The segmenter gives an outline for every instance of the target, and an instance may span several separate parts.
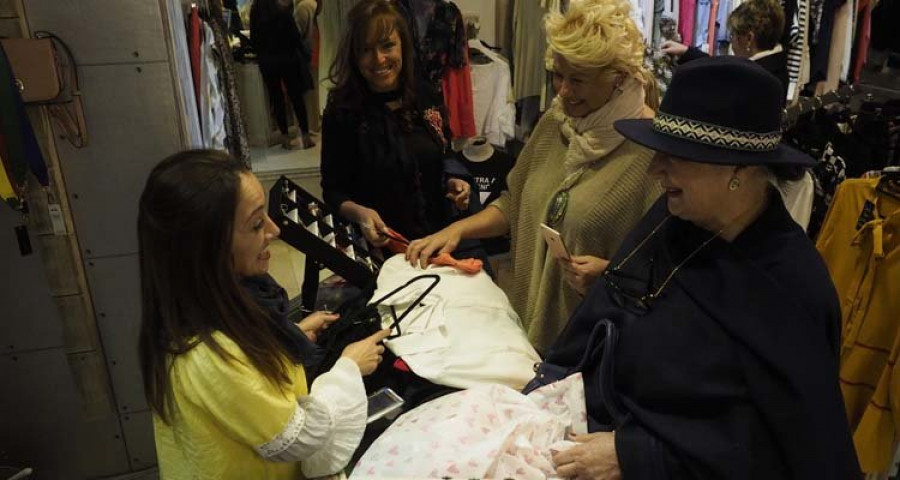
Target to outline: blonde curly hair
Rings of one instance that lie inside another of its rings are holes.
[[[647,104],[654,108],[658,102],[653,76],[643,67],[644,51],[644,43],[642,34],[629,15],[631,6],[627,0],[572,0],[565,14],[551,13],[545,17],[544,24],[548,46],[545,55],[545,63],[548,70],[553,70],[553,53],[559,54],[576,68],[610,68],[615,71],[629,74],[641,80],[648,89]]]

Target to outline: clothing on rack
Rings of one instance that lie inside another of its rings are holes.
[[[642,30],[644,42],[646,44],[651,44],[654,33],[654,28],[656,24],[654,10],[655,12],[655,0],[639,0],[642,10],[643,19],[642,24]]]
[[[428,18],[424,35],[420,47],[420,53],[423,63],[425,77],[437,90],[441,92],[441,84],[448,69],[457,69],[468,65],[465,27],[460,10],[454,3],[444,0],[436,0],[432,17]]]
[[[201,52],[201,42],[202,44],[201,34],[202,28],[199,13],[199,7],[196,5],[192,5],[190,12],[188,41],[189,39],[189,54],[193,83],[194,93],[198,110],[202,110],[200,105],[201,91],[201,75],[202,71]]]
[[[814,201],[815,189],[815,182],[811,173],[806,172],[800,180],[784,182],[774,182],[780,193],[786,209],[790,214],[793,220],[807,232],[811,216]]]
[[[452,134],[452,139],[468,138],[476,135],[477,131],[474,114],[473,84],[470,66],[467,64],[459,68],[449,68],[445,73],[442,83],[442,89],[450,130]]]
[[[178,110],[184,118],[183,127],[186,140],[186,146],[190,148],[203,148],[203,141],[199,113],[199,99],[196,89],[194,71],[192,61],[193,47],[189,44],[193,40],[190,36],[192,21],[192,9],[186,11],[179,8],[167,8],[168,16],[167,28],[172,40],[170,55],[173,59],[172,65],[177,74],[178,84],[177,93],[174,98],[178,104]],[[199,28],[199,12],[197,20]],[[184,28],[185,24],[189,28]]]
[[[850,179],[841,184],[817,242],[817,247],[825,260],[839,295],[843,317],[840,378],[845,407],[862,469],[866,473],[882,472],[888,468],[893,457],[895,438],[899,430],[896,418],[900,411],[900,372],[895,366],[900,348],[900,332],[897,321],[900,316],[900,298],[896,291],[896,282],[900,275],[900,199],[876,190],[880,179]]]
[[[543,18],[547,11],[541,6],[537,0],[515,1],[514,11],[513,34],[513,85],[516,102],[528,97],[541,96],[546,82],[546,73],[545,54],[547,46],[546,34],[543,27]]]
[[[201,117],[201,132],[204,148],[222,150],[226,149],[227,132],[225,126],[225,104],[221,86],[219,65],[221,58],[215,48],[213,31],[205,21],[202,27],[204,33],[201,45],[200,94],[198,98]]]
[[[720,0],[711,0],[708,23],[708,27],[707,38],[705,39],[706,51],[711,55],[716,55],[716,42],[717,34],[716,34],[718,15],[719,17]]]
[[[871,24],[872,0],[859,0],[857,11],[856,32],[852,56],[851,65],[852,71],[850,81],[855,84],[859,79],[862,69],[868,58],[868,54],[871,35]]]
[[[425,77],[435,90],[443,94],[449,123],[453,138],[464,138],[476,135],[475,122],[473,112],[472,83],[468,55],[466,32],[461,12],[453,2],[438,0],[434,5],[433,16],[428,20],[424,36],[421,43],[419,52]]]
[[[707,54],[712,54],[708,49],[708,41],[710,27],[709,22],[712,5],[712,0],[696,0],[696,14],[694,35],[690,44]]]
[[[787,100],[792,101],[798,96],[800,87],[808,76],[808,65],[804,63],[804,55],[808,58],[807,29],[809,10],[809,0],[787,0],[785,4],[785,17],[788,34],[787,41],[784,45],[787,52],[787,64],[789,79],[789,85],[787,93]],[[789,10],[792,16],[786,16]]]
[[[733,10],[732,1],[730,0],[720,0],[716,21],[716,26],[715,43],[710,47],[713,48],[717,55],[724,51],[727,52],[727,49],[730,44],[730,38],[728,24],[728,18]]]
[[[810,57],[810,71],[809,80],[811,86],[819,82],[824,81],[827,77],[828,66],[835,23],[835,14],[841,0],[813,0],[811,13],[809,43]],[[813,89],[807,88],[811,92]]]
[[[681,42],[689,45],[693,45],[697,2],[694,0],[678,0],[680,5],[679,9],[678,26],[681,37]]]
[[[234,70],[234,62],[226,31],[223,24],[224,20],[221,4],[216,2],[211,2],[209,16],[207,23],[212,29],[215,46],[221,63],[220,68],[220,76],[225,105],[225,128],[227,133],[226,142],[226,147],[231,154],[246,165],[250,166],[250,153],[238,95]]]
[[[485,136],[491,144],[501,147],[505,146],[507,141],[513,138],[515,134],[515,119],[516,113],[515,106],[511,100],[512,94],[511,74],[509,63],[479,40],[474,39],[469,41],[470,61],[474,56],[483,57],[486,63],[470,62],[471,68],[472,89],[475,125],[477,134]]]
[[[336,57],[340,41],[347,27],[347,16],[349,12],[360,0],[324,0],[318,20],[320,38],[318,80],[320,113],[324,111],[327,102],[328,92],[334,86],[329,79],[329,70]]]
[[[838,187],[846,178],[846,163],[843,158],[835,154],[831,143],[827,143],[818,162],[813,168],[811,172],[815,181],[815,189],[810,224],[807,230],[811,238],[816,238],[821,228]]]

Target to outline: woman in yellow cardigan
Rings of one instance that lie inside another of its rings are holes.
[[[649,106],[657,103],[653,80],[643,67],[643,39],[629,16],[630,6],[626,0],[574,0],[565,14],[550,14],[546,20],[548,69],[552,69],[558,96],[539,122],[508,178],[509,190],[481,212],[411,244],[406,258],[425,265],[432,254],[452,251],[462,239],[512,235],[512,282],[509,298],[528,331],[529,338],[539,351],[545,351],[558,335],[580,301],[580,296],[605,268],[607,259],[662,191],[645,174],[653,153],[626,140],[612,128],[615,120],[653,117]],[[542,222],[559,231],[573,258],[568,262],[558,262],[547,248],[539,231]]]
[[[332,370],[318,377],[309,389],[301,360],[269,314],[241,281],[267,275],[270,254],[267,246],[280,232],[266,213],[264,189],[242,163],[222,152],[199,150],[180,153],[164,160],[151,172],[140,200],[138,223],[142,300],[142,320],[139,348],[146,397],[153,411],[155,438],[161,476],[166,479],[227,478],[291,479],[336,474],[345,467],[359,443],[365,427],[367,403],[361,376],[371,373],[380,361],[383,347],[377,343],[387,335],[387,330],[347,347]],[[312,339],[337,316],[316,313],[300,321],[294,332]]]

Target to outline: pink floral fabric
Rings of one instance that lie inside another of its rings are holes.
[[[496,385],[474,388],[441,397],[404,414],[376,440],[353,470],[353,478],[418,478],[427,477],[543,479],[555,475],[551,452],[567,449],[572,443],[564,440],[567,432],[587,433],[587,418],[581,374],[576,374],[541,388],[526,396],[507,387]]]

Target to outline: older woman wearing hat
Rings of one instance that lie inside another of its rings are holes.
[[[648,170],[666,191],[624,241],[546,358],[545,363],[570,368],[587,358],[583,371],[588,411],[593,433],[574,438],[581,444],[554,456],[558,473],[564,477],[644,479],[692,478],[843,479],[860,477],[838,383],[840,316],[838,300],[824,264],[802,229],[791,219],[769,179],[792,177],[786,173],[813,164],[813,159],[780,144],[781,87],[777,79],[752,62],[730,56],[696,60],[679,68],[655,119],[617,121],[615,127],[624,136],[657,152]]]

